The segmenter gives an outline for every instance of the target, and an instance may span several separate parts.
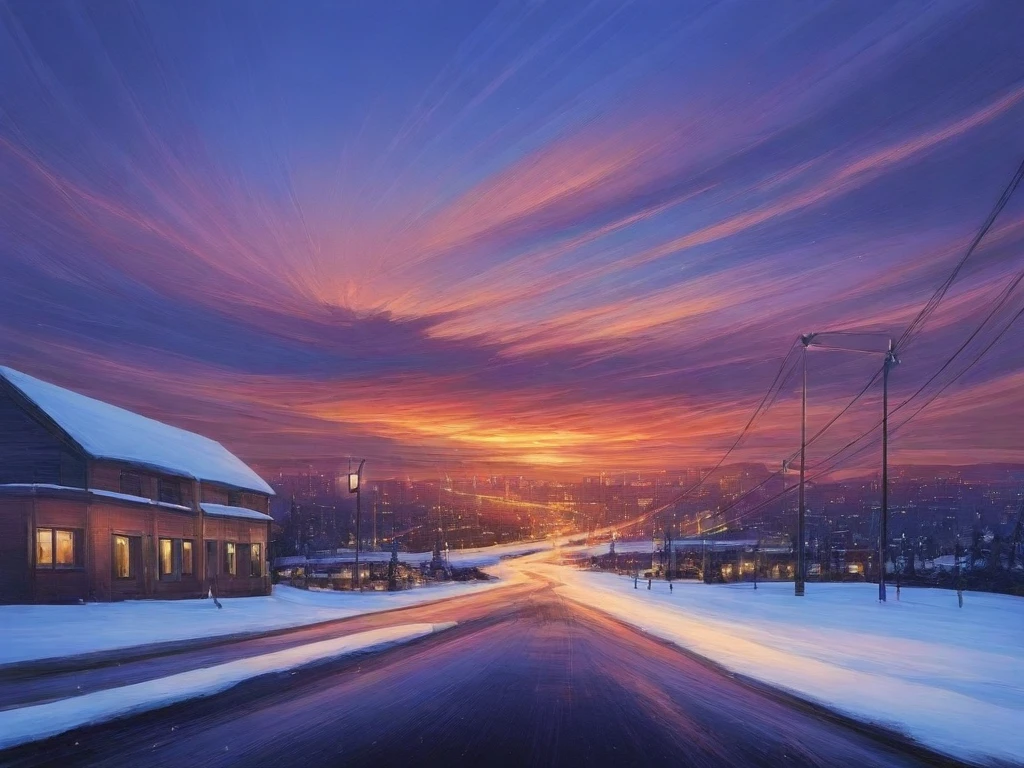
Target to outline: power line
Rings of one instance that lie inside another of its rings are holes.
[[[895,344],[896,349],[901,350],[912,338],[937,307],[955,280],[964,265],[993,225],[996,219],[1005,207],[1024,178],[1024,160],[1020,165],[969,246],[950,274],[942,283],[918,314],[911,322]]]
[[[813,469],[825,468],[813,475],[812,480],[828,474],[841,464],[853,458],[874,445],[878,440],[877,431],[882,421],[878,421],[862,433],[817,464]],[[1003,337],[1024,313],[1022,306],[989,343],[961,370],[934,393],[915,411],[891,430],[893,434],[903,428],[915,418],[947,389],[979,362],[984,355]],[[963,350],[988,322],[1005,301],[1001,301],[939,371],[934,375],[921,387],[890,412],[890,416],[906,406],[921,394],[924,390]],[[771,475],[718,512],[716,516],[722,516],[739,505],[748,496],[766,485],[773,479],[783,473],[781,469]],[[734,518],[729,523],[738,522],[794,490],[790,488],[784,490]],[[872,440],[847,457],[839,458],[842,453],[848,450],[865,438],[874,436]],[[1004,291],[1004,298],[1024,279],[1024,271]],[[819,437],[826,430],[821,430],[815,438]],[[790,460],[799,452],[795,451]]]
[[[894,348],[900,350],[911,341],[942,300],[966,263],[984,238],[1024,178],[1024,162],[1023,160],[963,255],[946,278],[900,336]],[[667,503],[637,518],[631,524],[640,524],[654,515],[663,512],[703,486],[706,480],[719,469],[740,444],[758,417],[774,404],[783,387],[795,370],[795,363],[788,373],[784,372],[796,346],[795,341],[785,356],[773,381],[736,439],[710,471],[689,488],[683,491]],[[1001,299],[978,328],[921,388],[893,410],[893,414],[906,405],[939,376],[977,335],[1002,305],[1016,286],[1024,277],[1023,272],[1005,291]],[[849,403],[827,422],[806,444],[810,445],[826,433],[868,391],[885,369],[884,363]],[[819,335],[869,336],[878,333],[853,329],[836,329]],[[779,470],[718,514],[732,508],[749,493],[761,487],[783,470]],[[966,368],[944,386],[911,417],[915,416],[949,385],[966,372]],[[868,435],[870,431],[856,438],[830,457],[834,457]],[[868,352],[865,350],[850,350],[829,345],[818,345],[826,349],[841,349],[845,351]],[[972,366],[993,345],[989,344],[968,368]],[[903,427],[910,418],[895,428]],[[1008,325],[997,338],[1008,330]],[[783,383],[776,388],[781,378]]]
[[[891,412],[895,413],[900,410],[910,401],[922,393],[938,376],[942,374],[969,345],[978,335],[993,317],[1000,311],[1019,284],[1024,280],[1024,269],[1009,282],[992,309],[979,325],[942,365],[937,372],[930,377],[916,392]],[[971,367],[980,359],[980,355],[967,367]],[[998,335],[1000,336],[1010,327],[1008,326]],[[955,377],[960,377],[968,369],[966,369]],[[983,352],[990,348],[991,344]]]
[[[767,411],[775,401],[773,392],[777,394],[777,387],[781,388],[780,381],[793,354],[797,347],[795,339],[782,361],[778,370],[770,385],[737,437],[731,445],[712,468],[704,476],[699,476],[697,482],[688,488],[682,491],[669,501],[662,505],[641,515],[635,519],[618,525],[606,526],[599,532],[606,532],[630,525],[636,525],[641,524],[651,517],[668,509],[703,486],[709,477],[717,471],[740,444],[753,425],[757,418]]]
[[[984,238],[1024,178],[1024,160],[1020,165],[964,254],[950,273],[900,337],[895,347],[900,350],[910,341],[938,306],[964,265]],[[889,413],[894,415],[922,393],[935,379],[943,373],[977,336],[1006,303],[1014,290],[1024,278],[1023,270],[1004,289],[995,305],[985,318],[960,346],[921,387]],[[948,381],[908,418],[894,428],[893,432],[903,427],[920,413],[944,391],[974,366],[1009,329],[1024,312],[1023,307],[984,349],[963,369]],[[820,437],[865,394],[885,368],[884,363],[854,399],[813,436],[808,445]],[[717,514],[721,515],[738,505],[746,496],[762,487],[782,472],[778,470]],[[822,463],[826,463],[874,432],[876,426],[854,439]],[[827,332],[836,335],[871,335],[866,331],[860,332],[854,329],[844,329]],[[789,491],[785,490],[781,493],[753,509],[758,509]],[[823,349],[841,349],[830,345],[819,344]],[[873,441],[857,451],[854,456],[872,445]],[[863,352],[866,350],[842,350]]]

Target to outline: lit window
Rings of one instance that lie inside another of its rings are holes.
[[[132,566],[131,549],[131,541],[129,537],[116,535],[113,538],[113,563],[114,577],[121,579],[131,579],[134,575]]]
[[[81,565],[77,543],[79,531],[67,530],[47,528],[38,528],[36,534],[36,566],[43,568],[72,568]]]
[[[236,545],[230,542],[225,544],[225,574],[233,576],[236,574]]]
[[[53,566],[53,529],[41,528],[37,530],[37,553],[36,562],[38,566]]]
[[[250,545],[250,576],[254,577],[258,577],[262,576],[262,568],[261,545],[257,543]]]
[[[183,575],[193,575],[193,542],[187,540],[182,542],[182,567],[181,571]]]
[[[58,567],[73,567],[75,564],[75,537],[74,532],[66,530],[55,530],[55,565]]]
[[[160,538],[159,544],[160,575],[163,577],[172,576],[174,572],[173,563],[173,543],[172,539]]]

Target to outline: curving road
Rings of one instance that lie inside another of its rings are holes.
[[[0,755],[1,765],[180,766],[432,766],[436,765],[619,766],[890,766],[942,764],[935,756],[887,734],[854,725],[773,691],[736,679],[678,649],[557,596],[545,582],[535,583],[273,637],[53,678],[49,684],[66,687],[80,680],[93,688],[114,685],[381,625],[456,618],[460,627],[392,650],[246,684],[223,695],[105,726],[79,731]]]

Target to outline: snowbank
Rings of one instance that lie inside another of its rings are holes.
[[[248,680],[264,675],[289,671],[310,664],[361,652],[374,650],[409,641],[455,626],[454,621],[444,624],[414,624],[372,630],[156,679],[39,705],[0,711],[0,750],[46,738],[80,727],[97,724],[197,698],[212,696]]]
[[[665,582],[656,582],[650,592],[643,580],[636,591],[630,578],[531,562],[522,567],[562,582],[557,593],[602,611],[717,662],[732,671],[783,688],[857,718],[894,728],[940,751],[966,759],[992,758],[1018,762],[1024,759],[1024,599],[981,593],[967,593],[962,611],[953,592],[934,589],[905,589],[899,602],[890,587],[890,602],[878,604],[876,584],[808,584],[805,598],[794,598],[792,583],[760,584],[756,592],[751,585],[709,585],[677,581],[671,594]]]
[[[482,568],[498,564],[502,559],[517,557],[537,552],[553,551],[556,544],[552,541],[533,541],[449,551],[448,558],[451,565],[458,567],[475,567]],[[354,549],[343,549],[331,554],[307,558],[303,556],[286,556],[278,558],[274,561],[275,567],[301,566],[311,563],[328,565],[334,563],[351,563],[354,558]],[[411,565],[417,565],[430,561],[434,553],[429,552],[398,552],[398,561]],[[360,562],[388,562],[392,554],[388,551],[360,552]]]
[[[138,601],[76,605],[18,605],[0,606],[0,625],[4,642],[0,644],[0,664],[9,664],[126,648],[141,645],[297,627],[359,615],[408,607],[503,587],[513,580],[451,582],[392,593],[310,592],[276,584],[271,596],[221,599],[224,609],[219,611],[210,600]]]

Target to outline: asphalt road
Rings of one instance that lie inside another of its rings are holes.
[[[388,623],[457,618],[460,627],[384,652],[248,683],[223,695],[96,728],[86,729],[0,755],[0,765],[193,766],[544,766],[861,766],[936,765],[936,758],[890,735],[850,724],[776,692],[734,678],[672,646],[649,637],[599,613],[559,598],[547,585],[542,582],[345,623],[343,633]],[[141,663],[130,675],[175,671],[183,663],[196,667],[196,655],[182,654]],[[322,639],[322,633],[342,634],[338,626],[258,641],[259,652],[276,649],[276,644]],[[203,650],[201,666],[254,652],[250,644]]]

